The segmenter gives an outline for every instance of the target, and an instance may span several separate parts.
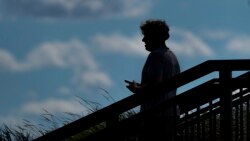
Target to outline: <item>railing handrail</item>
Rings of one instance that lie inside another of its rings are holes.
[[[200,107],[220,97],[220,93],[218,96],[218,91],[220,91],[220,80],[216,78],[208,81],[202,84],[180,94],[175,97],[168,100],[154,107],[153,109],[145,110],[136,114],[131,117],[122,120],[118,123],[113,125],[112,128],[106,128],[91,135],[84,138],[83,140],[89,141],[93,141],[105,139],[109,139],[115,134],[121,138],[126,137],[131,137],[136,136],[140,128],[141,119],[146,116],[157,113],[166,108],[171,107],[176,104],[179,105],[182,111],[184,107],[184,111],[179,113],[185,115],[184,118],[180,117],[177,123],[178,128],[183,125],[183,121],[184,122],[191,119],[195,117],[201,113],[194,112],[194,115],[190,113],[194,109],[198,107],[204,116],[208,116],[210,112],[206,112],[212,110],[211,106]],[[248,72],[234,78],[230,82],[233,91],[241,87],[249,87],[250,82],[249,78],[250,70]],[[218,108],[220,101],[215,104],[213,102],[213,107],[217,109],[216,112],[217,112],[222,108]],[[234,99],[239,95],[233,95]],[[188,113],[191,115],[186,116],[186,113]],[[235,104],[235,101],[232,102]],[[192,99],[188,98],[192,97]],[[196,103],[198,99],[198,103]],[[183,102],[185,103],[183,106]]]
[[[35,141],[54,140],[61,140],[74,135],[91,127],[109,119],[124,112],[128,111],[128,110],[140,105],[145,99],[145,95],[139,94],[134,94],[123,99],[99,110],[84,117],[57,129],[48,133],[45,135],[37,138]],[[222,71],[226,70],[235,71],[250,70],[250,59],[240,59],[236,60],[210,60],[206,61],[183,72],[179,74],[165,82],[161,83],[156,89],[161,90],[165,90],[170,91],[191,82],[204,76],[212,72],[217,71]]]

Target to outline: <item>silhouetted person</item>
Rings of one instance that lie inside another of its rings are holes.
[[[148,91],[148,88],[155,86],[164,81],[180,73],[179,63],[176,57],[172,51],[166,46],[165,42],[169,37],[169,28],[165,21],[161,20],[148,20],[141,24],[140,28],[143,35],[144,36],[142,40],[145,44],[145,49],[150,52],[146,61],[143,68],[142,73],[141,84],[134,81],[132,82],[126,80],[124,81],[128,83],[127,88],[134,93],[147,93],[156,94],[157,90]],[[176,106],[174,106],[154,115],[146,116],[143,121],[142,132],[140,138],[141,141],[170,141],[174,140],[175,122],[178,115],[178,110]],[[168,92],[164,92],[160,94],[158,91],[158,96],[153,98],[146,102],[141,105],[141,111],[149,109],[164,101],[176,96],[176,90]]]

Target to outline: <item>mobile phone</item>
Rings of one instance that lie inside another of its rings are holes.
[[[130,84],[134,83],[133,82],[126,80],[124,80],[126,83]]]

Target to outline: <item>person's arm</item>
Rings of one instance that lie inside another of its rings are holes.
[[[127,87],[131,92],[136,93],[140,93],[147,92],[151,90],[157,85],[161,82],[162,82],[163,68],[162,68],[163,66],[161,58],[155,54],[151,54],[153,55],[150,55],[148,59],[149,59],[150,63],[149,64],[148,71],[149,73],[147,77],[147,82],[145,82],[142,84],[140,84],[134,81],[130,82],[132,81],[125,80],[126,83],[128,83]]]
[[[130,82],[132,81],[125,80],[126,84],[127,83],[129,84],[126,86],[131,92],[136,93],[140,93],[147,92],[151,90],[161,82],[161,77],[159,77],[155,78],[156,79],[150,81],[146,83],[141,84],[134,81]]]
[[[138,93],[141,88],[141,85],[138,83],[134,81],[130,81],[126,80],[124,81],[129,85],[126,86],[130,91],[134,93]]]

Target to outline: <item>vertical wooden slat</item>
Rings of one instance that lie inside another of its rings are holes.
[[[220,140],[227,141],[232,141],[232,92],[229,85],[230,85],[230,81],[232,77],[232,73],[231,70],[227,70],[227,68],[223,68],[223,69],[219,71],[219,74],[221,86],[221,90],[222,92],[220,100],[221,100],[221,131],[222,139]]]
[[[194,130],[195,132],[194,127],[195,129],[195,124],[192,124],[190,127],[190,139],[194,139],[195,135]]]
[[[213,135],[215,139],[216,141],[217,139],[217,130],[218,132],[217,127],[217,117],[215,113],[213,116],[213,127],[214,127],[213,131]]]
[[[238,104],[235,108],[235,116],[234,114],[235,122],[235,129],[234,133],[235,137],[235,141],[238,141],[239,135],[239,117],[238,119],[239,115],[239,107]]]
[[[240,131],[240,141],[243,141],[244,137],[244,130],[243,117],[244,119],[243,114],[243,102],[242,98],[243,92],[242,94],[242,89],[241,87],[239,92],[240,96],[240,100],[239,98],[240,102],[240,127],[239,125]]]
[[[197,130],[196,128],[197,132],[197,140],[200,140],[201,133],[200,129],[201,131],[200,122],[200,105],[197,109],[197,114],[198,112],[197,117]]]
[[[250,141],[250,105],[249,107],[250,101],[249,103],[250,100],[247,100],[247,104],[246,111],[247,112],[246,115],[246,127],[247,125],[246,130],[247,130],[246,132],[247,138],[246,136],[247,140],[248,141]]]
[[[189,126],[186,126],[185,131],[185,140],[188,141],[189,139]],[[188,110],[185,114],[185,119],[186,117],[185,123],[188,124],[188,114],[189,116],[188,112]]]
[[[202,140],[205,140],[206,136],[205,138],[206,134],[206,127],[205,120],[203,120],[202,123]]]
[[[212,101],[209,101],[209,114],[210,112],[209,117],[209,131],[210,139],[213,140],[214,140],[213,131],[213,112],[212,105]]]

